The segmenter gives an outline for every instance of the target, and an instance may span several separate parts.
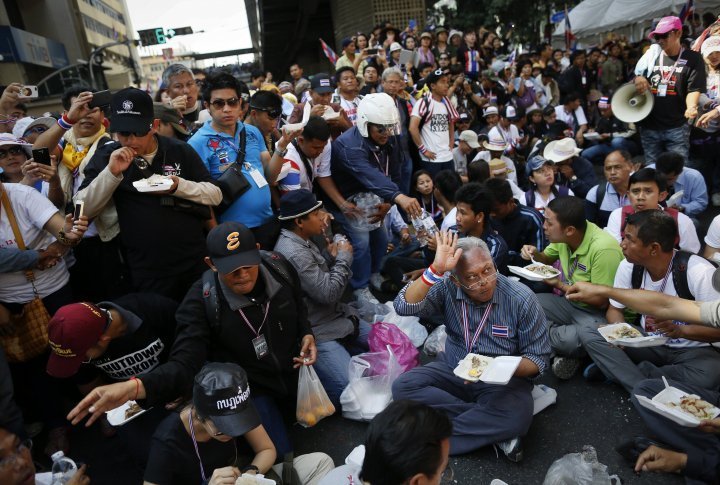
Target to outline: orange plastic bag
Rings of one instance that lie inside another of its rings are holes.
[[[322,419],[335,413],[335,408],[329,399],[320,380],[312,366],[301,366],[298,385],[296,416],[298,423],[305,427],[312,427]]]

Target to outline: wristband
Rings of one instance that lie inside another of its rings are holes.
[[[443,281],[443,276],[437,273],[431,265],[425,270],[421,276],[422,282],[429,286],[432,286],[437,283]]]
[[[243,473],[253,470],[251,471],[256,471],[254,472],[259,473],[259,469],[257,466],[250,464],[240,470],[242,474]]]
[[[57,121],[58,126],[62,129],[66,131],[72,129],[74,123],[70,123],[64,113]]]
[[[138,378],[134,376],[129,380],[134,381],[135,381],[136,387],[136,393],[134,398],[133,399],[133,400],[137,400],[139,393],[139,379],[136,379]]]
[[[428,151],[424,144],[422,146],[421,144],[418,148],[419,151],[424,154],[425,153]]]

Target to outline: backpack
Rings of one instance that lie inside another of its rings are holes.
[[[535,190],[531,189],[525,192],[525,199],[527,207],[535,208],[535,199],[536,201]],[[561,185],[557,187],[558,191],[557,196],[567,196],[569,193],[569,187]]]
[[[678,297],[689,300],[696,300],[689,289],[687,274],[687,270],[690,257],[698,255],[682,250],[676,253],[672,263],[672,278],[675,290]],[[639,289],[642,285],[645,268],[641,265],[635,264],[632,270],[631,283],[632,289]],[[717,263],[703,258],[717,268]]]
[[[300,282],[296,272],[292,269],[287,261],[283,256],[276,252],[260,250],[261,262],[274,276],[284,284],[289,285],[292,289],[296,301],[302,302],[302,296]],[[215,330],[220,327],[221,315],[221,308],[220,301],[222,298],[222,292],[218,292],[217,288],[218,284],[218,273],[210,269],[203,273],[202,280],[203,297],[205,305],[205,309],[206,317],[211,329]]]
[[[424,95],[419,102],[420,104],[418,109],[418,113],[424,113],[420,118],[418,129],[419,132],[421,132],[424,125],[432,116],[432,112],[430,108],[431,104],[431,95]]]
[[[629,215],[635,213],[635,209],[630,205],[621,207],[621,219],[620,234],[621,238],[624,238],[624,231],[626,224],[627,219]],[[677,236],[675,240],[675,247],[679,249],[679,245],[680,239],[678,217],[679,219],[679,214],[677,210],[673,208],[662,208],[662,210],[672,217],[675,221],[676,225],[678,228],[678,232]]]

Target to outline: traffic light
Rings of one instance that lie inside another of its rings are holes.
[[[194,33],[190,26],[173,29],[171,28],[166,30],[162,27],[137,31],[143,46],[157,45],[167,43],[167,40],[178,35],[189,35]]]

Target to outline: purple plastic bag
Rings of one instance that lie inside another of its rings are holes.
[[[413,345],[408,336],[399,329],[396,325],[383,322],[378,322],[373,325],[368,337],[368,341],[370,352],[382,352],[386,351],[386,346],[390,346],[403,372],[405,372],[419,365],[419,352]],[[385,373],[386,369],[384,368],[385,362],[377,362],[373,367],[380,376]]]

